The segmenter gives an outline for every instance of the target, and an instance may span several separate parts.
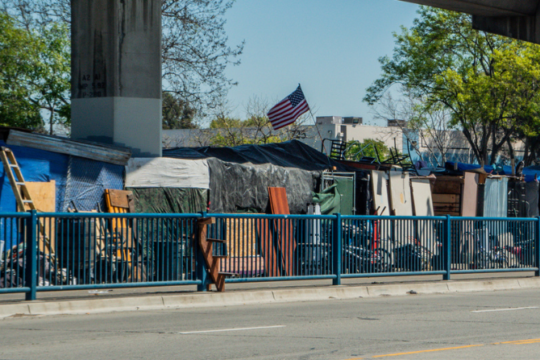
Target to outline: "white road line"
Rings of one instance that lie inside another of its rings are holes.
[[[474,313],[491,312],[508,311],[512,311],[530,309],[537,309],[540,307],[520,307],[518,308],[513,308],[495,309],[482,310],[470,311]]]
[[[209,330],[199,331],[179,332],[179,334],[190,334],[209,333],[219,332],[236,331],[254,330],[267,329],[276,328],[280,328],[287,327],[284,325],[276,325],[274,326],[253,327],[243,328],[239,328],[223,329]]]

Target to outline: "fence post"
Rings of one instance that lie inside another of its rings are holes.
[[[333,285],[341,285],[342,261],[342,225],[341,214],[339,213],[334,215],[337,217],[334,220],[333,243],[332,241],[333,247],[333,253],[334,273],[336,277],[333,281]]]
[[[30,287],[30,291],[25,294],[26,300],[36,300],[37,274],[37,234],[36,230],[37,224],[37,211],[32,210],[29,218],[25,218],[26,230],[26,240],[25,267],[26,287]]]
[[[199,245],[199,238],[200,234],[198,222],[197,220],[197,226],[195,239],[195,243],[194,245],[197,250],[196,263],[196,278],[202,282],[197,285],[197,291],[206,292],[208,288],[208,275],[207,266],[202,253],[202,250]],[[207,218],[207,213],[202,211],[202,218]]]
[[[535,247],[535,266],[537,269],[535,272],[535,276],[540,276],[540,216],[539,216],[536,223],[536,230],[535,243],[534,241]]]
[[[443,280],[451,280],[451,238],[452,234],[451,229],[451,216],[447,214],[445,222],[445,232],[443,244],[443,248],[444,270],[446,271],[443,276]]]

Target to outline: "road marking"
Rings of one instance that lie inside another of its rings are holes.
[[[491,312],[508,311],[512,311],[530,309],[537,309],[540,307],[520,307],[518,308],[509,308],[497,309],[479,310],[472,311],[470,312],[476,313]]]
[[[257,330],[263,329],[280,328],[287,327],[284,325],[276,325],[274,326],[250,327],[246,328],[240,328],[220,329],[211,330],[195,331],[183,332],[179,332],[179,334],[189,334],[208,333],[221,332],[236,331]]]
[[[540,339],[528,339],[526,340],[519,340],[503,342],[493,343],[493,345],[510,344],[521,345],[525,344],[529,344],[540,343]]]
[[[373,356],[373,358],[389,357],[396,356],[408,355],[433,352],[445,351],[462,349],[476,347],[480,347],[485,345],[481,344],[477,344],[475,345],[471,345],[455,347],[426,350],[408,352],[396,353],[392,354],[380,355]]]

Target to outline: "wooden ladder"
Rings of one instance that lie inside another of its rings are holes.
[[[7,175],[14,194],[16,199],[17,209],[20,212],[24,212],[28,210],[37,210],[29,192],[28,188],[14,154],[9,148],[1,146],[0,155],[4,168],[5,172]],[[53,256],[53,250],[50,244],[50,241],[46,235],[43,224],[39,223],[39,228],[41,236],[50,255]]]
[[[213,255],[213,243],[221,243],[226,244],[225,240],[212,239],[207,237],[207,226],[215,223],[215,218],[203,218],[197,220],[198,230],[198,244],[203,256],[205,262],[208,268],[208,273],[212,283],[214,283],[218,292],[225,292],[225,280],[227,277],[234,276],[234,273],[224,272],[220,272],[220,260],[229,256],[225,255]],[[208,291],[211,287],[211,284],[208,284]]]

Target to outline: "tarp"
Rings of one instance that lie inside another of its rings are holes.
[[[32,182],[47,182],[54,180],[56,184],[56,212],[66,211],[73,201],[79,210],[86,211],[96,209],[99,202],[103,207],[103,195],[104,189],[123,189],[123,166],[106,163],[32,148],[16,146],[8,146],[13,152],[19,165],[25,181]],[[3,167],[0,165],[0,212],[17,212],[15,196]],[[16,238],[16,226],[9,226],[10,231],[6,230],[6,248],[10,247]],[[0,233],[4,234],[4,222],[0,222]],[[4,142],[0,140],[0,146],[7,146]]]
[[[242,211],[265,213],[269,211],[269,202],[268,187],[285,187],[291,214],[305,213],[307,209],[307,204],[312,202],[311,193],[315,190],[321,175],[320,172],[281,167],[270,164],[259,165],[247,164],[237,164],[226,162],[213,158],[209,158],[208,162],[210,170],[210,211],[220,213],[231,213]]]
[[[206,160],[189,160],[169,158],[131,158],[126,166],[126,177],[125,186],[131,188],[194,188],[209,189],[210,180],[208,164]]]
[[[244,145],[232,148],[222,147],[181,148],[162,151],[165,157],[188,159],[208,159],[210,174],[210,211],[215,212],[235,212],[239,211],[268,212],[268,187],[285,187],[287,192],[290,210],[294,214],[307,212],[307,204],[311,202],[311,192],[319,190],[318,184],[322,171],[334,168],[338,171],[356,171],[357,183],[357,214],[368,214],[371,199],[369,177],[369,172],[356,169],[339,163],[329,158],[324,154],[311,147],[296,140],[282,143],[261,145]]]
[[[491,173],[501,175],[512,175],[512,167],[507,165],[502,166],[502,172],[500,167],[497,169],[492,166],[487,165],[482,168],[487,174]],[[538,166],[531,166],[523,169],[523,173],[526,182],[530,182],[535,181],[535,175],[540,179],[540,170]],[[471,164],[457,163],[458,171],[472,171],[480,169],[482,167],[479,165]],[[455,163],[451,162],[446,162],[446,169],[454,169]]]
[[[335,177],[334,182],[337,186],[337,190],[340,196],[340,213],[343,215],[353,215],[354,199],[354,182],[352,178]]]
[[[134,194],[136,213],[199,213],[207,210],[208,190],[204,189],[186,188],[127,188]]]
[[[243,145],[232,148],[228,147],[214,147],[182,148],[163,150],[163,156],[168,157],[188,159],[193,159],[216,158],[226,162],[237,163],[242,164],[246,163],[255,164],[271,164],[284,167],[288,167],[306,170],[328,170],[335,166],[338,171],[352,170],[347,166],[339,163],[329,158],[324,154],[309,146],[297,140],[293,140],[281,143],[260,145]]]
[[[484,194],[484,208],[483,217],[507,217],[508,198],[508,178],[502,177],[498,178],[490,178],[486,179]]]
[[[313,193],[313,203],[319,203],[321,208],[321,214],[325,215],[329,215],[339,213],[341,209],[340,195],[337,188],[337,183],[325,189],[325,190],[320,193]]]

